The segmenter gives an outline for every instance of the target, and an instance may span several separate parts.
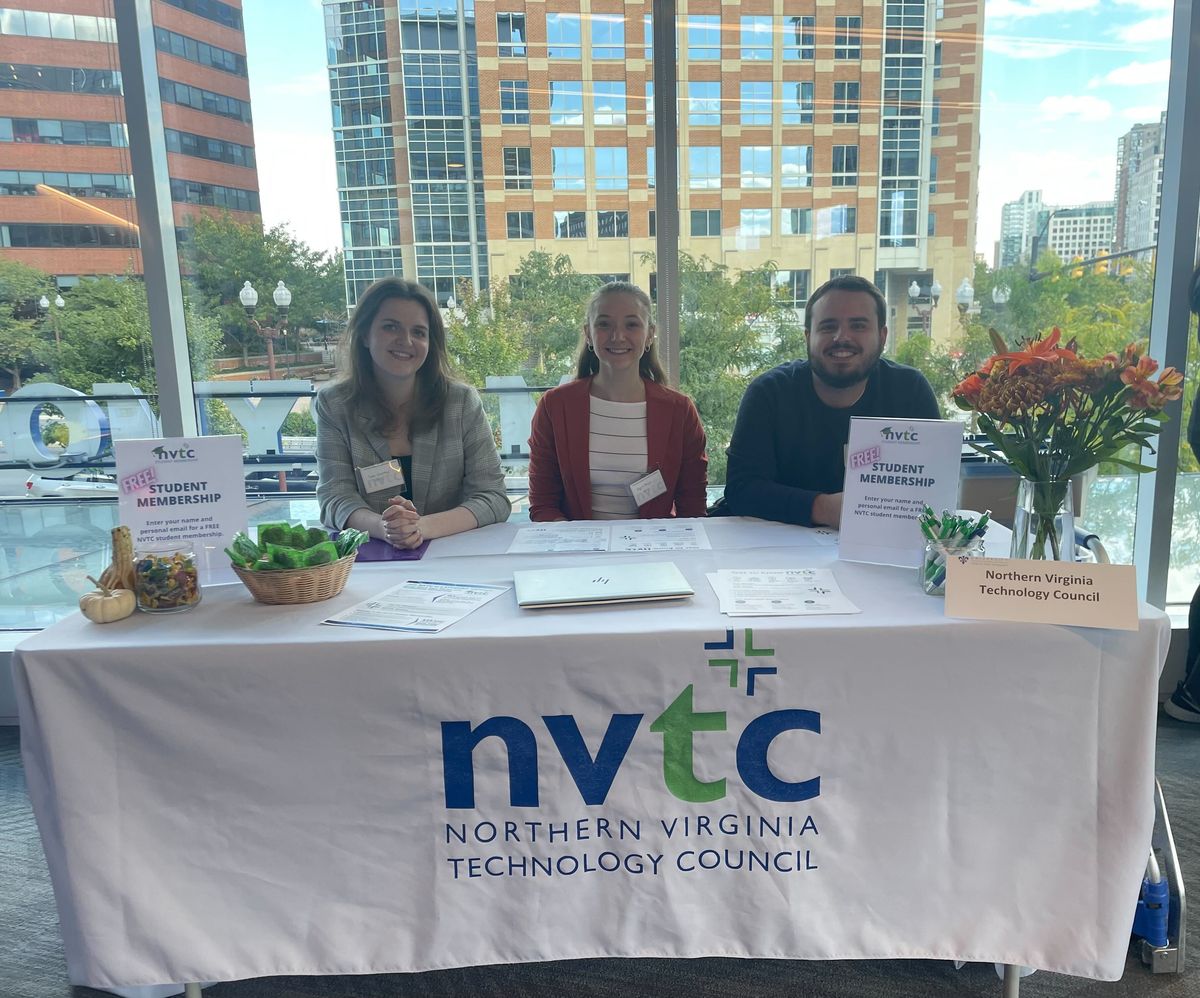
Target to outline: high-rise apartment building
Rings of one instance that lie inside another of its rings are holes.
[[[480,285],[509,278],[532,249],[567,255],[579,272],[630,278],[653,288],[656,216],[651,4],[604,0],[325,0],[334,124],[350,300],[373,278],[399,272],[429,285],[444,302],[463,278]],[[954,287],[973,272],[978,163],[981,0],[914,0],[807,2],[689,0],[677,18],[680,250],[740,270],[775,263],[780,295],[797,307],[830,275],[852,271],[877,280],[894,306],[893,327],[909,325],[909,285]],[[951,332],[954,310],[943,310],[932,328]]]
[[[1157,243],[1161,198],[1163,153],[1165,140],[1165,111],[1157,122],[1136,125],[1118,139],[1115,191],[1114,252],[1124,252],[1152,247]]]
[[[1047,228],[1045,246],[1065,262],[1077,260],[1089,260],[1109,254],[1112,246],[1115,209],[1113,202],[1094,202],[1079,206],[1054,209]]]
[[[0,63],[6,64],[0,87],[0,253],[54,275],[61,287],[72,286],[83,275],[139,273],[141,265],[112,2],[101,0],[32,0],[21,7],[0,8]],[[217,0],[154,0],[152,7],[175,224],[198,212],[226,210],[242,220],[259,214],[259,187],[255,162],[241,5]]]
[[[1036,258],[1048,249],[1065,262],[1080,259],[1090,259],[1108,254],[1113,246],[1114,202],[1091,202],[1080,206],[1061,207],[1045,204],[1041,190],[1024,191],[1019,198],[1003,205],[997,266],[1004,267],[1025,264],[1036,265]]]
[[[1042,190],[1024,191],[1019,198],[1003,205],[1002,211],[998,266],[1006,267],[1029,261],[1034,237],[1042,234],[1051,210],[1042,200]]]

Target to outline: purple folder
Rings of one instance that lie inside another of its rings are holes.
[[[373,562],[418,560],[422,558],[430,543],[428,539],[424,540],[420,545],[412,549],[402,549],[396,548],[381,539],[371,539],[357,549],[357,562]]]

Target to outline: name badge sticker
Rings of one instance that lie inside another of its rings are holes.
[[[630,484],[629,489],[638,507],[642,506],[658,496],[664,494],[667,490],[664,480],[658,468]]]
[[[406,483],[405,476],[398,460],[390,460],[366,467],[355,469],[364,494],[371,494],[387,490],[403,489]]]

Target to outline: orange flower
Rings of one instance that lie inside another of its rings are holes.
[[[1175,401],[1182,397],[1183,391],[1182,385],[1184,378],[1182,373],[1171,366],[1163,370],[1158,379],[1158,386],[1164,401]]]
[[[1006,353],[995,356],[992,361],[1004,360],[1008,362],[1007,369],[1011,372],[1015,372],[1026,366],[1039,362],[1063,359],[1074,359],[1076,355],[1071,351],[1057,346],[1062,336],[1059,327],[1054,327],[1049,335],[1042,340],[1030,343],[1024,351]]]
[[[1137,391],[1141,391],[1145,385],[1149,384],[1150,377],[1158,368],[1158,363],[1149,357],[1141,357],[1136,364],[1127,368],[1121,372],[1120,378],[1123,383]]]
[[[984,382],[979,374],[973,374],[956,386],[952,393],[955,399],[964,402],[973,407],[977,405],[981,393],[984,387]]]
[[[1131,389],[1131,395],[1127,403],[1134,409],[1157,410],[1182,396],[1182,374],[1173,368],[1164,369],[1156,381],[1152,381],[1150,376],[1159,368],[1157,362],[1148,357],[1141,357],[1137,364],[1122,371],[1120,376],[1123,383]]]

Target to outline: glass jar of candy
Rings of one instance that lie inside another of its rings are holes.
[[[135,553],[134,564],[135,590],[138,609],[149,612],[170,612],[189,609],[199,603],[201,594],[194,551],[189,548],[143,549]]]

